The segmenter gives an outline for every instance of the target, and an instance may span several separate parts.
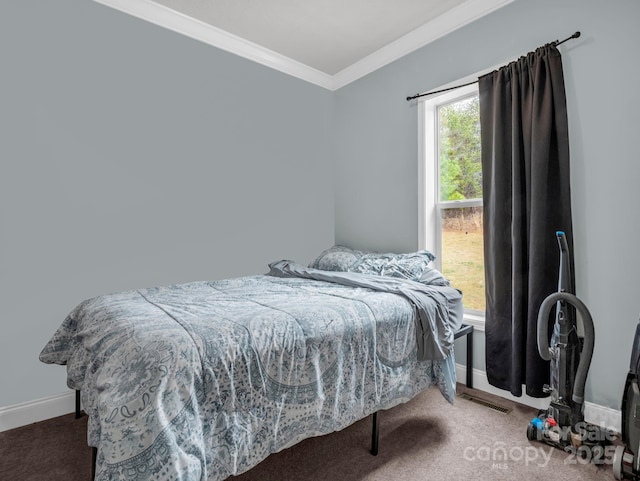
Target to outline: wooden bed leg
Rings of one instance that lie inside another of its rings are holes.
[[[378,452],[379,430],[379,423],[378,412],[374,412],[373,415],[372,442],[371,440],[371,451],[370,451],[373,456],[377,456]]]
[[[92,447],[92,464],[91,477],[91,481],[95,480],[96,467],[97,453],[97,449],[96,447]]]

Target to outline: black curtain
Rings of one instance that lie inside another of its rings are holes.
[[[523,383],[529,396],[545,397],[542,386],[549,383],[549,363],[540,359],[536,338],[538,310],[544,298],[558,289],[559,251],[555,231],[565,231],[570,253],[573,249],[570,195],[568,124],[561,55],[554,44],[549,44],[479,79],[484,209],[484,242],[486,289],[486,368],[490,384],[521,397]],[[570,263],[573,278],[573,258],[571,254]]]

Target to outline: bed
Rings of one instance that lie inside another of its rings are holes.
[[[42,362],[67,365],[67,386],[81,392],[83,407],[88,416],[88,445],[96,447],[95,480],[219,481],[248,470],[271,454],[309,437],[327,434],[342,429],[373,413],[405,402],[434,384],[451,403],[455,393],[455,364],[453,356],[453,335],[462,322],[462,295],[429,264],[434,258],[427,250],[409,254],[364,253],[338,245],[322,253],[308,268],[287,260],[271,264],[268,274],[213,281],[204,281],[120,292],[85,300],[72,310],[40,354]]]

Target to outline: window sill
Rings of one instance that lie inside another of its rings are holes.
[[[473,329],[483,332],[485,331],[485,318],[484,314],[480,313],[475,313],[465,312],[463,316],[463,324],[471,325],[475,328]]]

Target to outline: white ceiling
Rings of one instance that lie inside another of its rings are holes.
[[[340,87],[476,19],[509,3],[514,0],[94,0],[109,6],[311,82],[332,90]]]

